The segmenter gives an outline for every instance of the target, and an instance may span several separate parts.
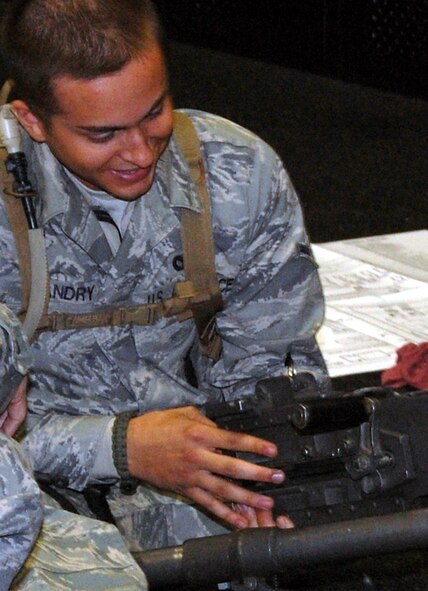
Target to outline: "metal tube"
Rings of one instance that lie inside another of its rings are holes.
[[[212,583],[235,580],[250,576],[265,576],[288,571],[293,568],[305,567],[414,549],[428,547],[428,509],[420,509],[406,512],[310,527],[281,530],[275,528],[243,530],[220,536],[188,540],[181,546],[143,552],[135,556],[146,575],[150,589],[186,585],[190,587]]]
[[[32,197],[28,197],[24,196],[22,199],[22,203],[28,226],[28,230],[33,230],[38,228],[38,224],[37,219],[36,212],[34,204]]]

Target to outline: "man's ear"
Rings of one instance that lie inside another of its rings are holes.
[[[18,120],[35,142],[42,142],[46,141],[46,130],[45,126],[41,120],[31,109],[25,101],[21,100],[12,100],[11,106],[14,113]]]

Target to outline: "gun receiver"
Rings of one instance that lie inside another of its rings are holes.
[[[248,487],[271,496],[275,499],[275,514],[289,514],[297,526],[315,525],[391,513],[424,506],[428,498],[428,455],[426,451],[426,430],[425,421],[428,416],[428,391],[419,391],[405,394],[382,388],[365,389],[326,398],[317,397],[316,390],[310,386],[296,387],[288,377],[264,379],[258,383],[255,396],[219,404],[207,405],[206,412],[221,428],[249,433],[274,442],[278,447],[279,455],[273,460],[245,453],[235,453],[237,457],[284,470],[286,474],[286,481],[278,486],[262,483],[244,483]]]

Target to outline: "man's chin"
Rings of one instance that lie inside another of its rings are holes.
[[[126,187],[126,188],[115,186],[106,186],[103,190],[112,196],[118,199],[126,201],[133,201],[138,199],[146,194],[150,189],[153,183],[153,178],[151,181],[144,184],[145,185],[140,184],[133,187]]]
[[[113,197],[120,200],[127,201],[134,201],[144,196],[149,190],[150,189],[145,189],[147,190],[141,191],[141,190],[137,192],[125,192],[127,193],[120,191],[108,191],[109,194]]]

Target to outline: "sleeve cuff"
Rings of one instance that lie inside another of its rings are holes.
[[[97,452],[94,463],[90,472],[90,478],[96,480],[117,479],[119,475],[113,461],[112,444],[112,434],[115,417],[109,417],[100,435]]]

